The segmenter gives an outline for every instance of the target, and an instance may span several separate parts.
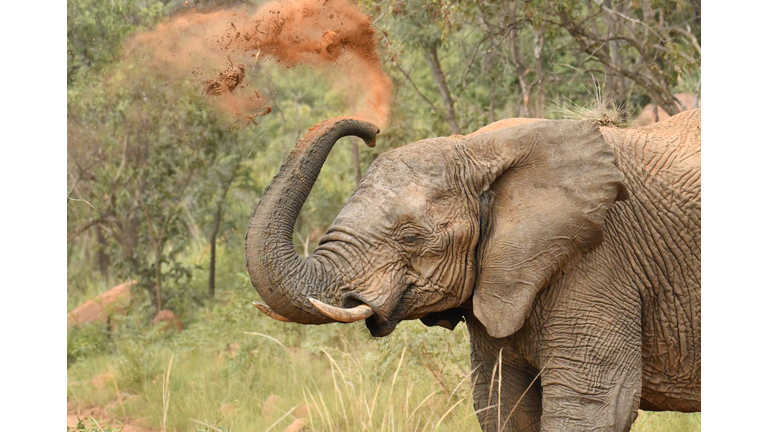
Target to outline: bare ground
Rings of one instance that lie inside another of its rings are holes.
[[[122,427],[122,432],[160,432],[158,430],[146,427],[143,423],[141,419],[116,419],[109,415],[104,408],[97,406],[84,407],[76,406],[67,400],[67,426],[74,429],[78,422],[78,418],[85,420],[92,416],[102,427],[110,426],[115,427]]]

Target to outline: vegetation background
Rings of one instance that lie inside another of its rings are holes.
[[[268,60],[259,64],[258,74],[245,77],[269,96],[273,112],[245,126],[212,105],[199,91],[199,79],[152,67],[143,58],[127,55],[125,48],[136,35],[189,10],[204,12],[242,5],[236,1],[67,0],[67,307],[69,312],[88,299],[126,281],[136,279],[131,306],[108,320],[67,328],[68,410],[98,414],[104,422],[161,430],[279,431],[300,423],[308,430],[479,431],[471,398],[468,335],[463,324],[452,332],[407,321],[386,339],[371,339],[362,325],[301,326],[270,321],[248,304],[259,297],[250,285],[243,261],[243,235],[250,212],[297,139],[314,123],[346,113],[349,95],[312,69],[290,68]],[[564,1],[535,0],[506,2],[361,0],[358,4],[377,31],[382,68],[393,82],[391,114],[374,150],[346,138],[334,148],[299,218],[295,232],[296,248],[303,256],[311,252],[373,159],[388,149],[427,137],[468,133],[488,123],[508,117],[561,118],[564,108],[594,104],[597,81],[603,102],[620,106],[621,120],[630,123],[649,102],[672,114],[688,107],[673,95],[690,94],[696,106],[701,98],[701,13],[699,1],[632,0]],[[641,413],[633,431],[700,431],[701,414]],[[167,331],[150,323],[159,310],[172,310],[184,325],[184,331]]]

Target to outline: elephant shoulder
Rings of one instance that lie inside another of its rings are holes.
[[[696,195],[700,195],[701,151],[701,109],[696,109],[678,114],[664,121],[643,127],[623,129],[601,127],[604,138],[616,153],[618,165],[626,165],[623,170],[630,169],[639,169],[644,173],[682,192],[686,192]]]

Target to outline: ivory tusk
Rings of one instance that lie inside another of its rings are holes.
[[[313,298],[309,298],[309,301],[322,313],[335,321],[349,323],[359,321],[370,317],[374,312],[372,308],[366,304],[362,304],[356,307],[347,309],[331,306]]]
[[[291,322],[290,320],[280,315],[273,311],[270,307],[265,304],[260,303],[253,300],[252,304],[261,312],[269,317],[278,321],[285,322]]]

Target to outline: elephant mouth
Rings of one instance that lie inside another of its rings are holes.
[[[367,328],[373,337],[383,337],[389,335],[394,331],[398,324],[405,320],[419,319],[430,313],[416,310],[419,304],[418,283],[410,283],[406,287],[399,295],[392,308],[388,311],[384,311],[373,306],[374,314],[367,318],[365,322]]]
[[[406,317],[408,307],[402,302],[397,302],[392,310],[386,311],[377,306],[375,302],[364,302],[359,295],[353,293],[347,296],[343,303],[343,307],[333,306],[311,297],[308,298],[309,303],[325,316],[336,322],[350,323],[365,320],[366,326],[373,337],[383,337],[391,334],[400,322]],[[254,306],[263,313],[270,317],[279,321],[290,322],[291,320],[273,311],[268,305],[253,301]]]
[[[410,301],[408,299],[410,292],[413,288],[413,284],[405,284],[405,289],[386,289],[378,288],[377,292],[397,293],[394,297],[386,298],[373,295],[360,290],[351,290],[346,293],[342,302],[345,310],[361,309],[366,311],[365,324],[372,337],[383,337],[392,333],[400,322],[408,318]],[[328,316],[339,321],[337,317],[326,314]]]
[[[409,284],[400,296],[393,309],[386,314],[372,304],[373,314],[365,320],[366,327],[373,337],[383,337],[392,333],[401,321],[413,319],[419,319],[428,327],[439,326],[450,330],[454,329],[459,322],[463,322],[467,311],[466,305],[460,305],[446,310],[428,308],[428,311],[413,311],[413,306],[418,303],[418,295],[413,288],[418,288],[418,284]],[[362,303],[359,299],[356,303]]]
[[[408,295],[404,295],[413,287],[409,285],[392,304],[389,308],[381,304],[377,301],[364,298],[365,296],[355,292],[349,293],[343,301],[344,308],[338,308],[337,311],[351,311],[358,310],[365,311],[365,324],[372,337],[383,337],[392,333],[400,322],[404,320],[408,314],[408,305],[402,300]],[[352,322],[360,320],[362,315],[358,315],[357,319],[342,320],[340,314],[333,315],[329,314],[313,301],[313,303],[323,313],[337,321],[348,322]]]
[[[355,296],[355,299],[349,299],[345,302],[348,307],[353,306],[360,308],[368,308],[373,312],[365,320],[365,324],[372,337],[384,337],[392,333],[400,322],[402,321],[405,314],[404,308],[400,307],[403,306],[398,302],[393,310],[386,311],[374,302],[365,302]]]
[[[400,319],[385,319],[380,316],[375,314],[365,320],[366,327],[373,337],[383,337],[392,333],[401,321]]]
[[[366,326],[373,337],[382,337],[391,334],[402,319],[399,318],[400,314],[396,310],[391,313],[387,314],[376,306],[361,300],[355,296],[349,296],[343,301],[344,307],[340,307],[332,306],[314,298],[309,298],[309,302],[320,312],[329,318],[337,322],[350,323],[365,320]],[[263,304],[256,307],[262,306],[260,309],[263,313]]]

